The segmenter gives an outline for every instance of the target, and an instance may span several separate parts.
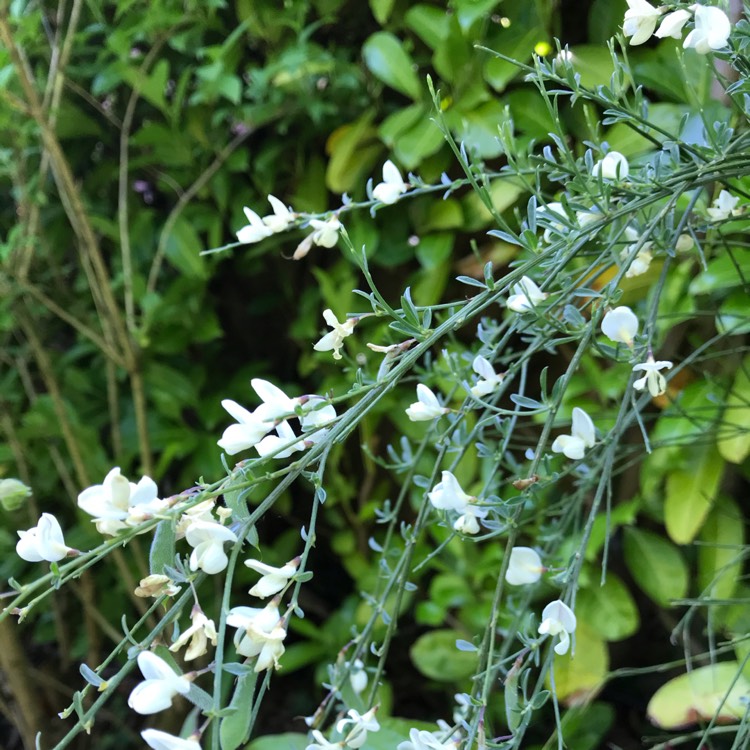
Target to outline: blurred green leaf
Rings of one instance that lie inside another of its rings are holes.
[[[628,527],[624,531],[624,557],[629,570],[639,587],[659,605],[668,605],[670,600],[684,598],[688,589],[688,567],[678,548],[668,540],[650,531]]]
[[[387,85],[415,100],[421,98],[425,88],[420,82],[415,71],[412,59],[404,49],[401,41],[390,32],[375,32],[365,43],[363,47],[363,54],[366,65],[374,75]]]
[[[457,649],[455,643],[461,638],[461,634],[452,630],[434,630],[419,637],[410,650],[410,655],[413,663],[422,674],[431,679],[442,682],[450,682],[468,677],[472,674],[477,662],[477,655]]]
[[[718,490],[725,464],[713,444],[704,444],[690,448],[686,468],[673,471],[667,475],[665,503],[664,508],[666,529],[671,539],[679,544],[686,544],[692,541],[702,526]]]
[[[637,632],[640,622],[637,606],[630,593],[620,578],[608,571],[604,585],[600,586],[598,580],[593,581],[589,586],[581,590],[576,601],[576,616],[587,623],[591,628],[608,641],[617,641],[631,636]]]

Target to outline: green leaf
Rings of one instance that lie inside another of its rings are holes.
[[[720,454],[724,459],[732,463],[739,464],[743,462],[750,452],[750,356],[746,356],[738,371],[730,392],[726,399],[724,411],[718,428],[717,447]],[[749,305],[745,294],[745,306]]]
[[[447,35],[450,18],[444,9],[423,4],[417,4],[408,9],[404,17],[404,22],[406,26],[420,37],[425,44],[433,50],[437,49]]]
[[[176,535],[174,522],[170,520],[162,520],[156,527],[149,554],[149,570],[151,575],[163,575],[165,565],[174,565],[175,561],[175,535]]]
[[[689,451],[689,459],[686,463],[686,468],[674,471],[667,476],[665,506],[664,504],[665,524],[669,537],[678,544],[687,544],[693,540],[703,524],[718,491],[725,463],[713,445],[704,443]]]
[[[667,605],[671,599],[678,599],[684,597],[688,588],[688,571],[686,563],[680,551],[668,540],[652,532],[633,528],[624,528],[624,555],[625,561],[638,586],[652,599],[660,605]]]
[[[701,591],[707,590],[710,597],[716,599],[729,599],[734,593],[741,573],[743,548],[745,540],[743,514],[735,501],[726,496],[720,496],[711,510],[701,531],[700,540],[703,544],[698,549],[698,581]]]
[[[750,301],[747,294],[744,290],[736,290],[722,303],[716,318],[716,326],[719,333],[725,334],[738,335],[750,333]]]
[[[377,131],[372,124],[375,114],[370,108],[355,122],[337,128],[328,139],[327,147],[330,157],[326,172],[326,183],[331,191],[341,193],[353,191],[365,181],[382,149],[381,144],[376,141]]]
[[[451,255],[456,236],[450,232],[438,232],[438,233],[421,236],[415,254],[421,265],[425,270],[432,270],[444,263]]]
[[[395,0],[369,0],[370,8],[378,24],[382,25],[387,22],[392,12]]]
[[[460,651],[455,644],[462,634],[453,630],[443,629],[429,632],[423,635],[415,642],[410,651],[411,659],[418,670],[427,677],[440,682],[452,682],[469,677],[473,674],[477,661],[476,655],[469,652]]]
[[[706,269],[697,275],[689,285],[689,294],[696,295],[717,292],[723,293],[730,288],[743,286],[750,275],[750,253],[735,249],[731,254],[725,253],[709,262]]]
[[[594,582],[591,587],[581,590],[576,601],[576,614],[579,619],[588,623],[597,633],[608,641],[619,641],[632,635],[638,630],[639,616],[637,607],[630,593],[622,581],[612,573],[608,573],[604,586],[598,586],[598,580]]]
[[[304,750],[310,743],[306,734],[292,733],[285,733],[277,735],[270,735],[256,739],[246,747],[246,750]]]
[[[647,712],[650,722],[663,729],[680,729],[704,720],[713,720],[716,715],[719,724],[740,720],[746,714],[746,696],[750,691],[750,682],[740,674],[740,667],[735,661],[708,665],[695,669],[688,673],[672,679],[658,689],[649,702]]]
[[[187,219],[181,216],[175,223],[166,244],[166,256],[170,264],[186,276],[192,278],[204,279],[208,277],[208,270],[205,258],[199,254],[204,248],[203,244],[194,228]]]
[[[611,77],[614,71],[614,65],[612,57],[606,45],[577,45],[572,49],[573,53],[571,61],[576,72],[580,74],[581,85],[591,89],[601,85],[609,85]]]
[[[258,674],[253,671],[238,678],[236,686],[229,707],[235,709],[234,713],[224,717],[221,721],[219,730],[221,750],[235,750],[248,740],[251,728],[253,694]]]
[[[401,41],[392,34],[385,32],[375,32],[365,43],[363,47],[363,54],[366,65],[375,76],[387,85],[415,100],[421,98],[424,88],[420,82],[414,69],[414,64],[411,58],[404,49]]]
[[[498,124],[508,116],[505,109],[499,102],[491,101],[483,104],[468,112],[460,112],[456,110],[451,110],[447,119],[458,140],[464,144],[468,152],[480,158],[493,158],[499,156],[502,152],[502,147],[498,138]]]

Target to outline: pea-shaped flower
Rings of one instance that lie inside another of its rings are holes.
[[[623,32],[626,37],[630,37],[630,44],[635,46],[642,44],[648,40],[654,32],[658,20],[661,14],[660,10],[652,6],[645,0],[627,0],[628,5],[628,9],[625,13],[623,28]]]
[[[625,156],[619,152],[611,151],[595,164],[592,170],[593,177],[600,177],[605,180],[624,180],[629,174],[629,165]]]
[[[572,610],[562,601],[557,600],[548,604],[544,609],[542,615],[542,622],[538,629],[539,634],[547,634],[553,637],[559,636],[559,641],[554,647],[554,651],[559,655],[564,655],[568,651],[570,644],[570,635],[576,630],[576,617]]]
[[[652,355],[649,355],[647,361],[644,363],[634,365],[633,371],[640,371],[646,373],[632,384],[636,390],[643,390],[647,387],[652,397],[656,397],[665,393],[667,387],[665,378],[660,372],[661,369],[671,369],[674,364],[670,361],[655,361]]]
[[[59,523],[53,514],[43,513],[37,526],[25,531],[17,531],[19,539],[16,545],[16,553],[23,559],[30,562],[38,562],[43,561],[56,562],[65,558],[69,553],[74,551],[64,543],[63,533]]]
[[[575,460],[582,459],[586,450],[595,444],[595,430],[593,422],[587,413],[579,407],[575,407],[572,412],[572,421],[571,434],[558,436],[550,447],[554,453],[562,453],[568,458]]]
[[[183,676],[176,674],[168,663],[154,653],[147,651],[142,651],[137,658],[137,663],[143,675],[146,679],[135,687],[128,698],[128,705],[136,712],[144,715],[156,713],[170,707],[174,696],[178,694],[186,695],[190,689],[190,680]]]
[[[619,343],[623,343],[632,348],[634,338],[638,331],[639,323],[638,318],[628,306],[620,306],[607,312],[602,319],[601,328],[603,333],[614,342]]]
[[[509,298],[506,303],[507,308],[514,312],[521,313],[529,311],[547,298],[548,294],[541,291],[534,281],[527,276],[523,276],[519,282],[513,285],[512,290],[513,294]]]
[[[426,386],[420,383],[416,387],[418,401],[411,404],[406,410],[406,414],[411,421],[429,421],[449,412],[451,410],[441,406],[435,394]]]
[[[398,169],[392,161],[388,160],[383,166],[382,172],[383,176],[383,181],[374,187],[372,193],[374,199],[386,204],[392,204],[396,202],[402,194],[406,192],[408,188],[401,175]]]
[[[505,580],[512,585],[522,585],[534,583],[538,581],[545,569],[537,552],[531,548],[525,547],[514,547],[511,551],[508,567],[506,571]]]
[[[295,558],[279,568],[268,565],[256,560],[246,560],[244,564],[255,571],[262,574],[260,580],[250,589],[249,594],[261,598],[266,598],[277,593],[283,589],[296,572],[299,564],[299,558]]]
[[[449,471],[442,471],[442,481],[437,484],[428,494],[429,501],[436,509],[443,510],[453,510],[463,514],[469,505],[474,499],[473,497],[464,492],[453,473]]]
[[[697,53],[705,55],[712,51],[720,50],[727,46],[731,30],[731,24],[726,14],[719,7],[700,5],[691,6],[695,9],[695,27],[688,35],[683,44],[684,48],[693,48]]]
[[[184,534],[188,544],[194,548],[189,561],[190,568],[193,572],[199,569],[210,575],[220,572],[226,568],[228,561],[224,548],[225,542],[237,542],[237,535],[226,527],[216,522],[200,520],[196,520],[191,523]]]

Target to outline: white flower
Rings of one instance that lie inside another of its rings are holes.
[[[139,586],[134,591],[135,595],[142,598],[157,597],[164,595],[169,596],[173,596],[180,592],[180,587],[173,582],[168,576],[159,574],[152,574],[140,580]]]
[[[327,309],[323,311],[323,316],[326,322],[333,330],[324,335],[313,347],[315,351],[328,351],[333,350],[333,358],[337,360],[342,358],[341,351],[344,339],[351,334],[359,319],[356,317],[346,319],[343,323],[339,323],[332,310]]]
[[[564,234],[567,230],[566,224],[554,221],[554,217],[558,217],[563,219],[569,221],[563,204],[559,202],[551,202],[536,209],[537,218],[542,217],[548,218],[549,224],[545,229],[543,235],[544,241],[549,243],[553,240],[556,234]]]
[[[625,306],[620,306],[607,312],[602,319],[601,328],[603,333],[611,340],[617,343],[623,343],[632,348],[634,338],[638,331],[639,323],[637,317],[629,307]]]
[[[442,471],[442,481],[436,484],[428,494],[429,501],[436,509],[443,510],[453,510],[463,514],[467,508],[474,498],[463,491],[454,474],[449,471]]]
[[[273,234],[273,230],[268,226],[264,222],[259,215],[246,206],[243,210],[248,220],[249,224],[243,227],[236,233],[239,242],[246,244],[256,243]]]
[[[683,44],[684,48],[694,48],[697,53],[703,54],[722,49],[727,46],[729,37],[731,33],[731,24],[728,17],[721,9],[712,6],[698,5],[693,5],[695,12],[695,27],[686,37]]]
[[[674,364],[670,361],[654,361],[653,357],[650,353],[645,363],[637,364],[633,367],[633,371],[641,371],[645,373],[643,377],[637,380],[633,383],[633,387],[637,390],[641,391],[647,387],[652,397],[656,397],[665,393],[667,387],[665,378],[660,372],[661,369],[671,369]]]
[[[191,619],[192,623],[169,648],[172,653],[177,651],[190,641],[188,648],[185,653],[184,658],[187,662],[207,653],[208,641],[215,647],[217,643],[217,632],[213,620],[208,619],[199,606],[195,605],[191,613]]]
[[[355,694],[359,695],[366,689],[368,682],[368,676],[363,663],[360,659],[356,659],[351,666],[349,677],[350,684]]]
[[[601,174],[602,179],[609,180],[621,180],[626,178],[629,174],[629,165],[625,155],[615,151],[610,151],[599,161],[592,167],[592,175],[598,178]]]
[[[485,518],[488,513],[488,509],[479,507],[475,503],[470,503],[464,508],[464,512],[458,518],[453,525],[454,530],[465,535],[473,535],[479,533],[480,529],[479,520]]]
[[[237,535],[226,527],[213,521],[194,520],[186,530],[185,537],[189,545],[194,548],[191,554],[189,564],[192,571],[199,569],[210,575],[216,574],[226,568],[228,561],[224,548],[224,542],[237,542]]]
[[[538,304],[547,298],[548,294],[541,291],[534,281],[527,276],[523,276],[519,282],[513,285],[512,290],[513,293],[506,302],[506,306],[511,310],[519,313],[531,310]]]
[[[367,733],[379,731],[380,727],[379,723],[375,717],[377,705],[361,715],[355,709],[351,709],[346,713],[350,718],[345,718],[338,721],[336,725],[336,730],[342,735],[349,724],[352,727],[347,734],[343,740],[348,747],[356,749],[362,747],[367,739]]]
[[[165,508],[167,503],[157,497],[158,490],[154,480],[144,475],[137,485],[131,482],[121,475],[119,467],[115,467],[107,475],[101,485],[95,485],[84,490],[78,495],[78,504],[81,509],[95,517],[97,530],[103,534],[114,535],[121,529],[138,524],[142,521],[156,514]]]
[[[560,655],[567,653],[570,643],[570,635],[575,631],[576,625],[576,618],[572,610],[559,599],[548,604],[544,609],[542,615],[542,622],[537,630],[541,634],[547,634],[554,637],[560,635],[560,642],[554,646],[554,651]]]
[[[36,527],[25,531],[17,530],[19,540],[16,545],[16,553],[23,559],[30,562],[37,562],[41,561],[56,562],[65,558],[73,549],[65,545],[61,526],[53,514],[43,513]]]
[[[197,740],[179,738],[160,730],[152,729],[146,729],[140,733],[145,742],[154,750],[201,750],[200,746]]]
[[[479,398],[486,396],[494,392],[503,381],[504,374],[497,374],[489,361],[481,355],[477,355],[474,359],[472,365],[472,369],[481,377],[471,389],[472,395]]]
[[[312,243],[316,245],[329,248],[337,244],[339,231],[342,229],[342,225],[336,216],[333,216],[326,221],[322,221],[314,219],[310,220],[310,225],[315,230],[311,236]]]
[[[588,414],[582,409],[575,407],[572,412],[572,420],[571,435],[562,435],[557,437],[551,446],[551,450],[556,453],[562,453],[568,458],[575,460],[583,458],[586,449],[592,447],[595,443],[595,429],[592,421]]]
[[[632,278],[646,273],[653,259],[650,249],[652,242],[646,242],[632,261],[625,274],[625,278]],[[624,263],[633,252],[633,246],[627,246],[620,254],[620,258]]]
[[[413,403],[405,410],[408,417],[411,421],[429,421],[449,412],[451,410],[441,406],[435,394],[426,386],[419,383],[416,387],[418,401]]]
[[[260,378],[252,378],[251,385],[254,390],[263,403],[255,410],[255,415],[266,421],[271,421],[285,417],[294,413],[296,408],[301,402],[300,398],[292,398],[288,396],[279,388],[268,381]]]
[[[341,750],[344,746],[343,740],[333,743],[327,740],[319,730],[312,730],[311,733],[315,742],[307,745],[305,750]]]
[[[269,435],[264,438],[254,446],[259,456],[264,457],[274,453],[273,458],[279,459],[289,457],[293,452],[303,451],[305,448],[304,442],[299,440],[294,443],[296,436],[288,421],[284,420],[277,424],[275,428],[276,435]]]
[[[534,583],[538,581],[545,569],[537,552],[531,548],[525,547],[514,547],[511,551],[508,567],[506,571],[505,580],[512,585],[524,585]]]
[[[654,35],[660,38],[671,37],[679,39],[681,36],[682,30],[685,24],[691,17],[691,13],[685,9],[679,9],[664,16],[658,29]]]
[[[303,436],[306,443],[317,443],[321,441],[329,431],[326,429],[319,429],[329,424],[335,420],[337,416],[334,406],[326,402],[325,398],[315,395],[310,395],[304,407],[304,413],[299,420],[303,433],[311,432]],[[318,406],[321,402],[326,405]]]
[[[226,428],[221,438],[217,443],[228,455],[233,455],[256,445],[273,427],[273,421],[265,421],[259,416],[249,411],[234,401],[226,399],[221,402],[223,408],[238,422]]]
[[[283,643],[286,633],[283,621],[280,617],[278,607],[278,600],[274,599],[263,609],[244,607],[235,607],[229,611],[226,621],[228,625],[238,629],[234,639],[235,647],[238,653],[249,658],[258,657],[253,671],[259,672],[272,667],[279,669],[279,659],[285,649]]]
[[[276,233],[284,231],[295,221],[295,216],[291,209],[284,205],[279,199],[272,195],[268,195],[268,200],[273,209],[273,214],[263,217],[262,221],[265,225],[272,233]]]
[[[406,192],[409,187],[405,184],[399,171],[392,161],[388,160],[383,166],[383,181],[374,187],[372,193],[374,199],[386,204],[392,204],[396,202],[402,194]]]
[[[630,42],[631,45],[640,45],[647,41],[653,33],[656,27],[657,21],[661,14],[660,10],[656,9],[644,0],[627,0],[628,5],[628,9],[625,14],[623,28],[623,32],[626,37],[631,37]]]
[[[727,219],[736,213],[735,209],[739,201],[739,197],[732,196],[727,190],[721,190],[720,194],[714,201],[711,207],[707,209],[708,216],[714,221],[721,221]]]
[[[143,675],[146,679],[133,689],[128,699],[128,705],[136,712],[144,715],[156,713],[171,707],[172,699],[177,693],[185,695],[189,692],[191,683],[186,677],[176,674],[168,663],[154,653],[147,651],[142,651],[137,658],[137,663]]]
[[[262,574],[260,580],[250,589],[249,594],[261,598],[266,598],[277,593],[283,589],[296,572],[299,562],[299,558],[295,558],[279,568],[273,567],[256,560],[246,560],[244,564],[248,567],[257,572]]]
[[[399,743],[396,750],[456,750],[456,744],[450,740],[443,740],[437,737],[435,733],[424,730],[412,728],[409,733],[409,740]]]

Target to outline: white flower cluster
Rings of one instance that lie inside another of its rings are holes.
[[[222,405],[237,422],[225,430],[218,444],[227,454],[233,455],[253,447],[261,457],[273,454],[275,458],[285,458],[298,451],[302,451],[323,439],[327,431],[325,427],[336,419],[336,411],[323,397],[315,395],[291,398],[271,382],[255,377],[251,382],[251,386],[262,402],[252,413],[231,399],[222,400]],[[298,439],[288,420],[295,417],[299,408],[302,412],[298,420],[303,433],[302,439]]]
[[[248,223],[236,232],[238,243],[247,244],[257,243],[275,234],[286,231],[294,227],[300,219],[313,230],[297,247],[292,257],[295,261],[305,257],[313,245],[328,248],[335,246],[343,227],[336,213],[323,220],[296,213],[275,196],[269,194],[267,198],[274,212],[263,217],[248,207],[242,208]],[[375,201],[387,205],[395,204],[409,188],[397,167],[391,160],[387,160],[382,168],[383,180],[372,188],[372,197]]]
[[[654,7],[645,0],[627,0],[628,8],[625,14],[623,29],[624,35],[630,38],[630,45],[639,45],[644,43],[653,35],[659,38],[673,37],[677,39],[681,38],[683,28],[692,18],[695,27],[688,33],[682,45],[686,49],[691,48],[700,54],[721,50],[727,47],[731,31],[731,24],[726,14],[719,8],[713,6],[694,4],[688,9],[678,9],[663,15],[663,9]]]

